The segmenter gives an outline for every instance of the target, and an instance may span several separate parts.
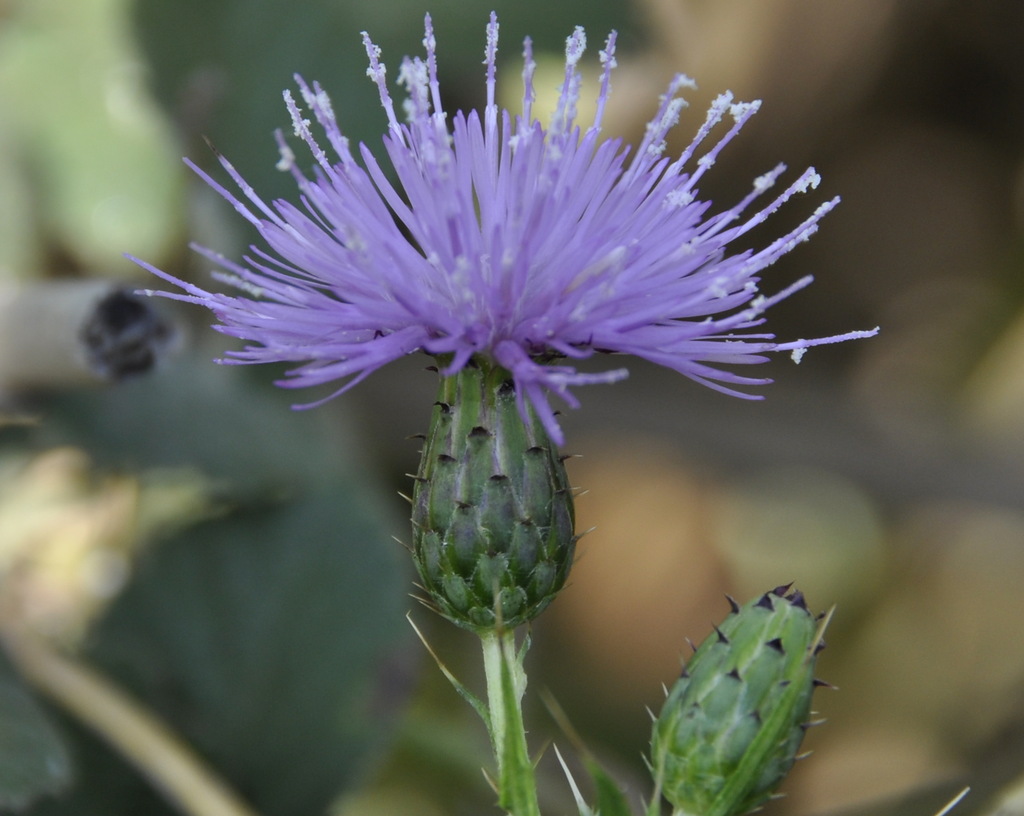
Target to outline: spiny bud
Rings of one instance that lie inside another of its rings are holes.
[[[432,607],[455,623],[470,629],[512,628],[533,618],[547,606],[563,586],[571,566],[575,546],[573,498],[562,461],[539,421],[524,423],[509,373],[482,362],[469,364],[453,376],[443,378],[423,450],[413,497],[413,557]]]
[[[764,803],[792,766],[807,725],[815,682],[813,674],[816,656],[821,647],[819,625],[807,608],[802,594],[782,586],[740,607],[730,599],[734,611],[697,649],[669,694],[653,729],[651,761],[657,787],[678,813],[700,816],[740,816]]]

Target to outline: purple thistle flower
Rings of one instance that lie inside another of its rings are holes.
[[[297,135],[310,148],[317,165],[313,177],[305,175],[279,132],[280,169],[291,172],[301,192],[301,203],[263,201],[223,156],[219,161],[242,194],[232,193],[193,164],[187,163],[261,233],[264,242],[239,264],[201,246],[196,249],[228,272],[215,275],[242,291],[237,295],[210,292],[135,259],[141,266],[183,289],[185,294],[154,293],[206,306],[218,317],[217,330],[248,342],[243,350],[226,352],[224,363],[301,362],[279,385],[298,388],[339,381],[342,385],[320,403],[340,394],[385,364],[417,350],[442,357],[449,376],[480,354],[511,372],[524,418],[529,404],[557,444],[564,440],[548,395],[578,407],[571,386],[620,381],[626,369],[584,374],[567,362],[602,352],[627,353],[663,365],[727,394],[758,399],[733,387],[770,383],[721,369],[721,365],[765,362],[764,352],[791,351],[796,361],[811,346],[871,336],[878,329],[782,343],[758,329],[768,308],[811,282],[809,276],[772,295],[759,294],[759,272],[812,234],[839,199],[824,202],[801,225],[759,250],[728,248],[793,196],[816,187],[820,177],[810,168],[768,204],[750,213],[751,206],[783,173],[782,164],[755,181],[752,193],[728,209],[712,214],[710,203],[697,198],[697,185],[724,147],[756,111],[760,103],[735,103],[727,92],[716,99],[691,144],[675,159],[664,156],[667,135],[685,104],[678,92],[695,86],[685,75],[674,77],[636,152],[600,134],[615,61],[615,32],[600,53],[603,72],[594,121],[584,130],[575,122],[581,82],[578,64],[587,44],[581,27],[567,39],[565,75],[554,116],[546,128],[532,116],[534,63],[530,39],[524,41],[523,110],[516,116],[495,104],[498,24],[493,12],[486,32],[486,108],[452,117],[451,129],[440,99],[434,37],[430,17],[425,22],[426,59],[404,59],[398,79],[408,94],[401,123],[386,84],[379,48],[362,35],[388,124],[384,145],[396,183],[363,144],[353,153],[320,86],[295,77],[303,100],[337,158],[329,158],[290,92],[283,94]],[[732,120],[726,132],[695,161],[695,154],[722,120]]]

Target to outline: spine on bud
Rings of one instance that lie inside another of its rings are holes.
[[[696,816],[739,816],[753,810],[767,800],[792,766],[807,726],[815,680],[813,673],[817,654],[822,647],[818,622],[809,612],[801,593],[782,586],[741,607],[734,602],[732,614],[698,647],[669,694],[653,728],[651,766],[659,791],[674,806],[674,813]]]
[[[573,500],[565,469],[556,449],[539,422],[525,423],[519,413],[513,383],[507,372],[482,361],[471,363],[453,376],[443,378],[422,455],[413,496],[413,558],[432,607],[462,627],[478,630],[514,627],[540,614],[563,586],[571,566],[575,545]]]

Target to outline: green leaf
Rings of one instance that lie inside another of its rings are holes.
[[[6,660],[0,658],[0,810],[23,810],[40,797],[58,793],[66,787],[72,775],[70,758],[63,741],[45,713],[16,676]]]

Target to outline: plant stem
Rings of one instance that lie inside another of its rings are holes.
[[[28,681],[49,696],[101,736],[147,777],[172,803],[189,816],[256,816],[254,812],[205,766],[192,750],[162,722],[102,676],[73,659],[60,654],[37,636],[9,625],[3,627],[3,641],[9,655]]]
[[[521,704],[527,681],[523,663],[526,649],[516,650],[514,630],[499,629],[480,632],[486,679],[490,734],[498,770],[498,784],[499,804],[513,816],[540,816],[534,769],[528,752]]]

